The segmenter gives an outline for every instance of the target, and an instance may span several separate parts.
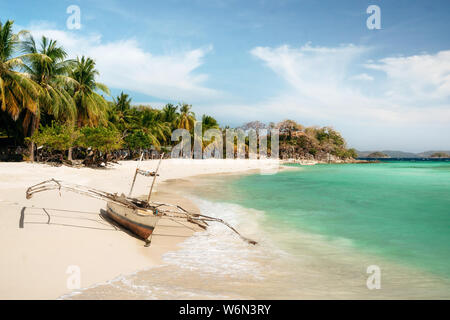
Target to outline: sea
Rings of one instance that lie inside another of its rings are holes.
[[[61,298],[68,299],[450,299],[450,159],[427,160],[419,159],[382,159],[375,163],[341,164],[322,164],[311,166],[287,165],[274,174],[254,173],[204,176],[191,181],[181,180],[171,182],[171,189],[175,189],[195,202],[203,214],[219,217],[232,225],[244,235],[259,242],[254,246],[242,241],[237,235],[221,224],[212,224],[207,230],[197,233],[180,244],[180,250],[166,253],[163,257],[164,264],[119,277],[110,281],[77,291]]]

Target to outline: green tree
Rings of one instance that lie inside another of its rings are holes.
[[[219,124],[218,123],[216,119],[211,116],[207,115],[203,115],[202,118],[202,149],[204,149],[209,146],[211,146],[208,148],[214,148],[218,143],[219,142],[214,140],[216,139],[214,138],[210,140],[206,140],[204,137],[205,132],[210,129],[215,129],[220,130]],[[214,144],[211,143],[215,142],[214,143]]]
[[[37,56],[42,59],[49,59],[40,55],[32,54],[25,54],[17,57],[13,57],[19,46],[20,42],[19,36],[26,33],[24,30],[15,35],[12,31],[13,21],[9,20],[3,24],[0,20],[0,107],[3,112],[7,112],[15,122],[19,117],[21,111],[26,110],[33,114],[38,113],[38,100],[40,92],[40,88],[38,84],[31,79],[27,74],[17,71],[21,68],[25,66],[23,59]]]
[[[128,94],[122,93],[114,99],[112,103],[109,103],[108,114],[108,119],[109,123],[113,125],[122,132],[136,128],[139,126],[139,115],[135,108],[132,108],[131,103],[131,99]]]
[[[120,111],[124,113],[129,110],[131,109],[131,99],[128,94],[125,94],[122,90],[121,94],[114,99],[114,103],[117,111]]]
[[[142,107],[139,109],[141,116],[141,125],[147,133],[153,136],[156,141],[153,144],[157,147],[159,147],[161,143],[167,142],[167,138],[170,137],[171,133],[170,123],[164,121],[164,116],[162,112],[158,110],[153,109],[146,107]]]
[[[22,67],[41,88],[39,98],[39,107],[34,114],[27,109],[24,121],[24,127],[26,127],[32,136],[39,125],[42,112],[53,116],[57,120],[65,122],[71,122],[75,119],[76,113],[75,103],[70,95],[66,90],[67,85],[74,81],[68,76],[73,60],[65,60],[67,54],[61,46],[58,46],[56,41],[47,38],[43,36],[41,42],[39,50],[34,39],[31,35],[28,35],[25,41],[22,43],[23,51],[29,54],[26,59],[26,64]],[[34,144],[32,143],[30,147],[30,155],[32,162],[34,159]]]
[[[202,118],[202,129],[203,133],[208,130],[211,129],[219,129],[219,125],[216,119],[211,116],[207,115],[203,115]]]
[[[97,127],[90,127],[86,126],[80,129],[81,135],[79,141],[79,146],[87,149],[88,148],[104,153],[120,149],[123,143],[120,133],[114,128],[109,128],[101,126]]]
[[[95,67],[95,62],[90,58],[83,56],[81,58],[77,58],[75,65],[70,74],[70,75],[75,81],[72,89],[73,93],[73,97],[77,110],[77,127],[88,126],[107,125],[108,102],[96,91],[101,91],[109,95],[110,95],[109,89],[103,84],[96,81],[96,78],[99,74]]]
[[[144,149],[150,148],[151,145],[159,145],[159,143],[155,137],[141,129],[139,129],[132,132],[132,133],[128,135],[124,138],[125,145],[132,153],[133,151],[134,150],[139,150],[139,153]]]
[[[348,149],[345,155],[346,158],[351,158],[355,159],[359,157],[358,156],[356,149],[352,148]]]
[[[104,126],[92,127],[86,126],[80,129],[81,134],[77,145],[89,151],[83,163],[88,166],[99,166],[102,162],[106,164],[113,151],[121,149],[123,145],[123,140],[119,131],[112,127],[102,127]]]
[[[75,145],[80,136],[80,132],[72,126],[62,125],[53,122],[51,126],[41,127],[41,130],[36,131],[30,139],[39,146],[43,146],[47,147],[51,151],[59,151],[64,152]]]
[[[168,103],[163,107],[162,112],[162,120],[165,122],[169,123],[171,129],[176,129],[177,127],[177,121],[179,117],[178,106],[174,106],[173,104]]]
[[[196,119],[194,114],[191,109],[192,109],[192,105],[189,105],[185,103],[184,103],[180,105],[180,114],[177,120],[177,128],[181,129],[185,129],[189,131],[191,131],[194,127]]]

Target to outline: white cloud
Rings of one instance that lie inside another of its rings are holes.
[[[442,147],[450,147],[445,132],[449,132],[450,118],[450,102],[448,98],[450,91],[450,56],[449,51],[442,51],[434,55],[426,55],[398,58],[389,58],[363,63],[365,55],[370,53],[370,49],[362,46],[345,45],[334,48],[314,47],[309,44],[299,48],[293,48],[286,45],[274,48],[268,47],[256,47],[250,53],[259,59],[289,85],[284,90],[272,98],[254,105],[246,107],[247,114],[259,113],[261,118],[273,121],[275,115],[292,118],[302,122],[333,125],[345,132],[351,133],[348,140],[358,145],[374,146],[394,146],[395,140],[400,148],[416,148],[415,141],[429,138],[430,142],[437,137]],[[360,72],[361,66],[373,70],[374,76]],[[242,110],[244,106],[238,106],[230,109]],[[357,79],[365,81],[353,81]]]
[[[406,98],[418,100],[446,99],[450,97],[450,50],[441,51],[433,55],[427,54],[404,57],[390,57],[382,59],[377,63],[370,63],[365,66],[368,68],[384,72],[387,76],[390,82],[391,91],[400,92],[403,96],[402,98]]]
[[[65,48],[71,57],[85,55],[95,59],[97,68],[100,73],[99,80],[109,86],[115,88],[130,90],[163,99],[176,100],[199,101],[222,95],[219,91],[208,88],[205,84],[208,77],[206,74],[196,73],[196,69],[202,65],[204,58],[212,49],[212,45],[199,48],[161,55],[156,55],[143,49],[136,39],[130,39],[105,42],[100,34],[83,34],[78,31],[63,31],[49,28],[45,25],[40,24],[27,28],[37,40],[43,35],[56,40]]]
[[[448,124],[450,120],[449,100],[441,101],[449,96],[450,80],[449,70],[450,56],[449,51],[443,51],[433,56],[428,55],[402,58],[386,58],[377,63],[367,64],[368,68],[383,71],[388,78],[377,82],[378,92],[369,94],[347,79],[360,79],[378,81],[365,73],[352,76],[352,71],[368,50],[364,47],[348,45],[335,48],[313,47],[307,45],[298,49],[287,46],[282,46],[277,48],[261,47],[254,48],[251,52],[289,84],[289,88],[278,96],[271,99],[266,104],[279,104],[278,109],[288,109],[295,114],[321,119],[325,118],[336,119],[357,119],[364,122],[383,121],[395,123],[435,122]],[[417,101],[427,96],[428,105],[407,105],[400,102]],[[390,90],[383,90],[384,86]]]
[[[374,79],[375,78],[371,76],[366,73],[362,73],[351,77],[351,79],[361,81],[373,81]]]
[[[318,92],[325,90],[329,91],[339,87],[340,83],[345,80],[348,66],[356,59],[369,49],[352,45],[334,48],[320,47],[313,47],[309,44],[298,49],[292,48],[286,45],[276,48],[264,47],[257,47],[250,51],[255,56],[264,61],[266,65],[283,78],[299,93],[309,96],[316,96]]]
[[[392,148],[406,149],[420,151],[417,142],[431,146],[431,141],[435,142],[435,149],[450,148],[448,137],[450,133],[450,50],[436,53],[401,57],[388,57],[378,60],[369,60],[365,57],[371,52],[371,48],[349,44],[336,47],[319,47],[309,44],[296,48],[285,45],[278,47],[255,47],[250,53],[261,61],[288,85],[272,98],[252,104],[229,102],[224,99],[225,93],[206,87],[207,74],[198,73],[198,69],[204,62],[205,56],[212,50],[210,46],[161,55],[156,55],[143,49],[135,39],[104,41],[101,35],[57,30],[53,26],[40,24],[26,28],[38,37],[44,35],[57,40],[66,48],[71,56],[84,54],[95,58],[101,75],[99,80],[111,87],[143,93],[164,100],[184,100],[194,103],[197,114],[205,113],[212,114],[222,121],[244,122],[250,120],[276,121],[286,118],[293,118],[305,124],[333,125],[344,133],[351,144],[365,149]]]

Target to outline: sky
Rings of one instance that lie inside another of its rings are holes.
[[[290,118],[306,126],[332,126],[343,134],[349,146],[361,150],[400,150],[414,152],[429,150],[450,150],[450,0],[412,1],[349,0],[345,1],[323,0],[184,0],[144,1],[92,0],[88,1],[40,0],[2,1],[0,5],[0,20],[15,20],[15,30],[27,29],[36,37],[46,36],[56,40],[65,47],[70,57],[86,55],[95,59],[100,75],[98,80],[109,86],[114,96],[123,91],[131,96],[135,104],[147,104],[159,108],[167,103],[185,102],[191,104],[197,116],[204,114],[212,115],[223,125],[237,126],[249,121],[275,122]],[[380,29],[369,29],[366,24],[374,12],[366,13],[371,4],[380,8]],[[80,29],[72,29],[73,11],[66,12],[73,4],[80,9]]]

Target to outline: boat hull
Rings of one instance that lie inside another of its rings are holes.
[[[109,201],[107,204],[107,215],[116,222],[142,239],[146,241],[150,241],[150,238],[158,221],[160,218],[160,216],[154,214],[150,211],[135,209],[130,208],[123,205],[115,202]]]

